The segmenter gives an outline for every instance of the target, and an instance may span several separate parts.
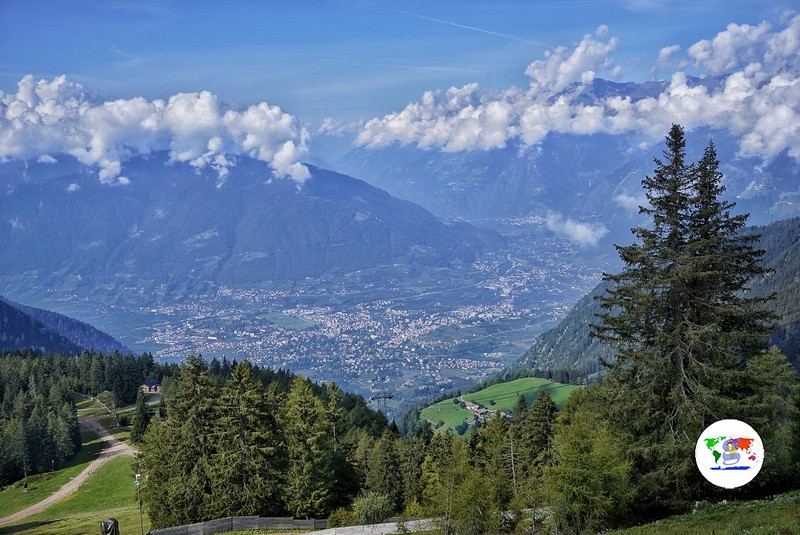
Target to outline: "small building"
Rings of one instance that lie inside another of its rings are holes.
[[[161,393],[161,388],[160,381],[154,378],[148,378],[142,383],[141,388],[144,393]]]

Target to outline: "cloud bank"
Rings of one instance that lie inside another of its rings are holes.
[[[673,122],[690,129],[703,126],[726,130],[738,138],[741,155],[769,159],[786,149],[793,158],[800,158],[800,15],[796,15],[777,30],[765,21],[755,26],[731,24],[711,39],[698,41],[683,53],[678,45],[663,48],[659,53],[658,65],[698,69],[704,76],[719,77],[711,83],[699,83],[678,69],[656,94],[635,99],[628,96],[592,94],[592,82],[598,75],[613,78],[621,72],[612,57],[619,44],[604,25],[571,48],[559,47],[529,65],[525,72],[529,79],[528,88],[510,88],[504,91],[490,91],[476,84],[424,93],[420,101],[407,105],[403,110],[366,122],[357,139],[357,145],[376,149],[394,143],[451,151],[501,148],[514,139],[533,146],[551,132],[577,134],[642,132],[658,140]]]
[[[267,162],[276,176],[287,176],[301,182],[309,178],[309,170],[298,161],[308,151],[308,134],[293,116],[263,102],[240,111],[226,106],[211,92],[179,93],[166,100],[137,98],[105,101],[90,97],[80,84],[69,82],[64,75],[51,80],[36,80],[28,74],[19,82],[16,94],[0,93],[0,158],[37,158],[43,162],[51,161],[54,153],[68,153],[83,163],[97,167],[100,181],[109,184],[125,184],[129,181],[123,174],[123,164],[131,156],[147,154],[154,150],[169,150],[171,160],[188,163],[198,168],[212,167],[223,179],[235,161],[225,154],[246,155]]]

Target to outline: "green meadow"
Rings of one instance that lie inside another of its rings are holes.
[[[776,496],[769,500],[760,500],[711,504],[701,503],[695,512],[663,519],[656,522],[622,530],[609,532],[620,535],[736,535],[740,534],[755,535],[783,535],[800,534],[800,490]]]
[[[477,403],[491,411],[513,411],[516,406],[521,395],[525,397],[528,407],[532,404],[542,391],[546,391],[554,400],[557,406],[561,407],[574,389],[579,387],[572,385],[566,385],[539,378],[523,378],[505,383],[496,384],[479,391],[462,396],[464,400]],[[429,421],[435,426],[440,422],[444,422],[438,429],[442,431],[454,428],[472,417],[472,413],[459,405],[457,398],[450,398],[427,407],[420,413],[420,418]]]
[[[17,523],[0,527],[0,534],[67,535],[89,533],[99,533],[99,522],[111,517],[118,519],[121,533],[131,534],[140,532],[140,519],[132,466],[134,460],[131,456],[121,455],[108,461],[91,474],[83,484],[71,494],[38,514],[30,516]],[[0,517],[6,516],[36,503],[47,497],[83,470],[101,451],[101,441],[97,436],[84,431],[84,443],[81,450],[67,467],[51,474],[42,474],[28,478],[29,484],[28,492],[24,493],[20,483],[0,491]],[[110,414],[105,423],[118,438],[125,439],[127,434],[124,428],[108,425],[114,422]],[[149,531],[150,521],[145,514],[142,518],[145,534]]]
[[[74,493],[40,513],[29,517],[16,524],[0,527],[0,534],[8,534],[15,533],[64,535],[82,533],[99,533],[99,522],[111,517],[115,518],[119,521],[121,533],[138,533],[141,528],[132,467],[133,457],[122,455],[110,460],[97,469]],[[149,520],[144,514],[142,519],[145,532],[149,531]]]
[[[34,475],[28,477],[28,492],[24,492],[21,481],[7,487],[0,491],[0,517],[4,517],[26,508],[37,503],[50,495],[86,468],[99,454],[102,448],[102,441],[92,432],[83,429],[82,434],[82,449],[70,459],[65,467],[57,471]]]

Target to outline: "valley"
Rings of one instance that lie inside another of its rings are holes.
[[[595,285],[610,258],[581,249],[548,233],[541,218],[509,218],[495,223],[497,230],[508,240],[506,249],[483,253],[472,262],[458,262],[446,267],[423,267],[402,263],[291,281],[268,281],[246,287],[208,283],[206,292],[173,292],[164,284],[129,280],[122,291],[109,282],[61,289],[31,287],[22,277],[4,277],[4,286],[19,289],[21,294],[9,292],[9,297],[76,316],[103,328],[135,352],[150,351],[158,360],[179,362],[192,351],[208,358],[249,359],[261,365],[289,369],[320,381],[336,380],[344,389],[369,396],[376,391],[394,394],[384,407],[392,415],[400,416],[410,405],[470,385],[509,366],[525,352],[534,338],[562,318],[578,298]]]

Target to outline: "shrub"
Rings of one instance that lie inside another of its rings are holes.
[[[393,508],[392,499],[387,495],[379,493],[375,491],[367,491],[356,499],[353,504],[353,518],[356,525],[363,525],[381,523],[391,516],[393,512]]]
[[[334,528],[348,526],[352,525],[354,520],[352,511],[340,507],[332,512],[327,521],[327,528]]]

